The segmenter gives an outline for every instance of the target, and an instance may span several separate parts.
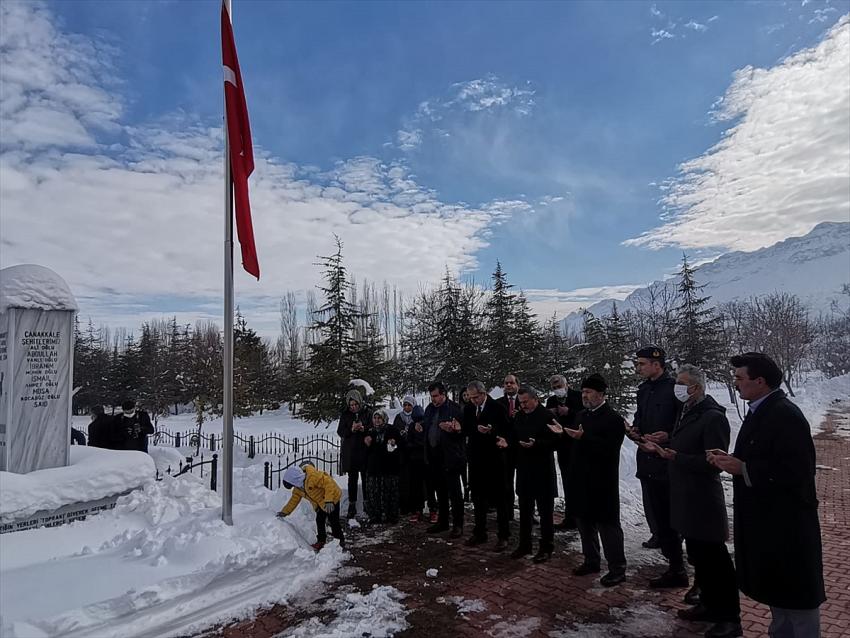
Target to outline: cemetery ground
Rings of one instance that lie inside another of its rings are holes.
[[[491,543],[474,548],[465,547],[462,541],[426,535],[426,524],[403,521],[398,526],[348,530],[347,542],[352,558],[332,581],[302,592],[298,599],[266,609],[250,620],[217,627],[199,636],[221,635],[227,638],[269,638],[273,636],[401,636],[413,637],[488,636],[499,638],[526,636],[577,637],[632,636],[685,638],[701,636],[708,626],[677,620],[675,610],[685,607],[681,600],[684,590],[649,591],[646,580],[664,569],[660,552],[638,548],[647,533],[639,528],[626,529],[627,556],[630,561],[627,583],[607,590],[599,585],[598,576],[574,577],[570,571],[582,561],[576,531],[556,535],[556,551],[551,561],[537,566],[527,559],[516,560],[492,552],[494,520],[490,519]],[[817,481],[824,552],[824,571],[828,599],[821,609],[823,638],[846,636],[850,625],[850,574],[845,565],[850,552],[850,445],[847,434],[850,411],[847,407],[828,412],[815,439],[818,459]],[[746,637],[767,635],[769,609],[742,596],[742,621]],[[468,507],[466,532],[470,529],[471,511]],[[518,531],[514,522],[512,530],[514,542]]]

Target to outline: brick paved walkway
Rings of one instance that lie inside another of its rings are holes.
[[[647,549],[642,557],[628,556],[631,562],[627,583],[609,590],[598,585],[598,577],[573,577],[570,572],[581,560],[573,533],[556,536],[557,554],[543,566],[494,554],[487,545],[472,550],[446,538],[433,538],[424,533],[425,525],[404,523],[373,538],[376,530],[354,532],[350,537],[353,559],[339,580],[320,594],[305,592],[301,603],[271,608],[252,620],[214,630],[226,638],[267,638],[281,634],[311,616],[330,614],[321,604],[337,591],[370,591],[373,585],[392,585],[406,594],[409,628],[398,636],[437,638],[456,636],[549,636],[565,638],[573,636],[657,636],[682,638],[701,636],[708,625],[681,622],[674,615],[681,606],[682,590],[659,592],[646,590],[646,579],[659,573],[663,567]],[[816,440],[819,467],[817,477],[823,535],[828,602],[822,607],[822,636],[832,638],[850,635],[850,440],[833,433],[846,425],[847,414],[830,416]],[[743,623],[746,637],[766,636],[770,613],[765,607],[742,598]],[[426,577],[426,569],[438,569],[436,578]]]

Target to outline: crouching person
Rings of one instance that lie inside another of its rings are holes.
[[[312,546],[317,552],[323,548],[327,540],[326,527],[326,520],[330,522],[333,537],[339,539],[340,547],[344,548],[344,537],[342,527],[340,523],[340,512],[341,490],[331,476],[324,472],[320,471],[310,464],[305,464],[301,467],[292,466],[286,469],[283,478],[283,483],[286,488],[292,490],[292,494],[289,500],[276,516],[285,517],[292,513],[303,498],[307,499],[316,511],[317,541]]]

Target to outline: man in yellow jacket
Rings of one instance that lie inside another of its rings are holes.
[[[283,483],[286,488],[292,490],[291,498],[276,516],[285,517],[292,513],[303,498],[307,499],[316,511],[317,541],[312,546],[317,552],[324,547],[327,538],[326,529],[326,521],[330,522],[333,537],[339,539],[340,547],[344,548],[344,536],[340,521],[340,503],[342,494],[340,489],[332,477],[324,472],[320,471],[310,464],[304,464],[303,467],[291,466],[284,471]]]

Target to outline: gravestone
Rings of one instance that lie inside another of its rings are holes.
[[[77,304],[65,281],[49,268],[28,264],[0,269],[0,470],[21,473],[68,465],[70,441],[74,326]]]

